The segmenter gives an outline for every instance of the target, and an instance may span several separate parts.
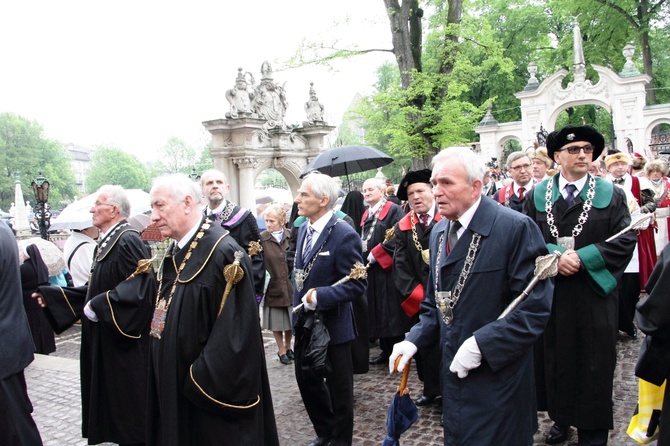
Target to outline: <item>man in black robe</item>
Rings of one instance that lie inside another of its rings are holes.
[[[558,265],[551,317],[537,351],[538,407],[542,410],[546,409],[554,423],[546,439],[547,444],[556,444],[566,440],[570,425],[578,428],[579,445],[607,445],[608,430],[613,428],[612,390],[616,358],[616,340],[618,317],[617,284],[633,254],[636,236],[634,231],[627,232],[610,242],[605,241],[631,223],[624,192],[606,180],[589,175],[590,164],[601,154],[604,146],[604,137],[590,126],[567,127],[549,134],[547,141],[548,154],[561,168],[561,173],[536,185],[526,199],[524,210],[540,227],[549,251],[562,253]]]
[[[367,289],[368,307],[369,333],[371,340],[379,339],[381,354],[377,357],[370,359],[370,364],[377,365],[386,365],[395,343],[402,341],[405,333],[410,328],[410,320],[401,307],[404,298],[398,291],[394,282],[392,271],[395,239],[386,240],[386,231],[392,228],[405,214],[400,206],[384,199],[385,182],[376,178],[372,178],[365,181],[363,185],[363,195],[368,208],[364,213],[361,222],[362,228],[361,233],[363,257],[369,263],[368,274],[369,285]]]
[[[94,205],[91,209],[93,223],[101,232],[93,263],[88,286],[76,287],[40,287],[34,295],[45,308],[46,314],[56,333],[61,333],[81,318],[82,324],[81,353],[82,433],[89,443],[115,442],[121,445],[144,444],[146,411],[146,375],[148,355],[149,327],[156,287],[153,271],[141,272],[140,264],[151,258],[150,250],[126,219],[130,212],[130,203],[121,186],[103,186],[99,191]]]
[[[264,291],[265,275],[264,261],[257,222],[251,211],[243,208],[238,205],[227,200],[228,193],[230,188],[226,176],[221,172],[215,169],[211,169],[204,172],[201,178],[202,193],[208,203],[204,212],[207,217],[215,223],[220,225],[229,232],[232,237],[245,251],[250,256],[252,264],[252,278],[256,294],[256,300],[260,303]]]
[[[43,445],[36,425],[31,415],[33,408],[27,392],[24,370],[34,359],[34,345],[31,333],[23,307],[18,255],[16,240],[12,231],[4,221],[0,221],[0,346],[0,416],[0,445]]]
[[[160,291],[151,325],[147,444],[165,446],[238,444],[243,445],[278,445],[278,440],[257,307],[251,274],[251,262],[248,256],[227,231],[204,217],[200,209],[200,191],[198,185],[181,173],[156,179],[151,191],[152,219],[164,236],[175,240],[168,250],[158,273]]]

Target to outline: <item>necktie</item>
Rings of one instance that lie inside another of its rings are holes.
[[[313,226],[312,228],[311,226],[307,228],[307,232],[305,240],[305,242],[302,255],[303,265],[307,264],[307,260],[311,251],[312,245],[312,239],[314,231]]]
[[[625,183],[625,179],[622,177],[620,178],[615,178],[613,181],[614,184],[621,185]]]
[[[458,240],[458,237],[457,232],[462,226],[458,220],[452,222],[451,223],[448,235],[448,252],[450,252],[454,247]]]
[[[574,193],[577,189],[575,185],[573,184],[567,184],[564,188],[567,194],[565,198],[566,203],[568,207],[571,205],[574,199]]]
[[[423,214],[419,216],[424,230],[427,229],[429,216],[428,214]]]
[[[520,187],[518,190],[518,192],[519,200],[523,200],[523,197],[524,199],[526,189],[524,187]]]

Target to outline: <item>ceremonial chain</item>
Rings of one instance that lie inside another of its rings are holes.
[[[92,275],[93,271],[99,260],[102,252],[112,238],[121,228],[130,225],[127,223],[123,223],[125,224],[120,224],[115,227],[113,231],[112,231],[104,237],[98,245],[96,250],[94,259],[91,265],[91,268],[89,274],[89,282]]]
[[[331,233],[335,225],[330,227],[328,234],[323,241],[319,247],[318,251],[314,254],[307,267],[301,269],[295,268],[294,271],[294,278],[296,283],[296,287],[298,291],[302,291],[303,286],[304,282],[308,277],[315,262],[321,252]]]
[[[414,215],[418,220],[418,216],[412,209],[412,215],[410,219],[411,225],[412,235],[413,241],[417,250],[420,252],[424,263],[429,264],[429,250],[427,249],[424,250],[418,238],[418,235],[416,229],[416,225],[414,221]]]
[[[509,208],[510,206],[510,199],[513,192],[514,187],[514,183],[511,183],[508,188],[506,192],[505,197],[504,206]]]
[[[380,214],[385,204],[386,200],[382,200],[378,210],[373,214],[373,221],[367,236],[364,240],[363,238],[364,232],[364,228],[365,227],[361,228],[362,250],[364,252],[368,252],[367,245],[372,236],[374,232],[375,227],[377,223],[379,214]]]
[[[583,225],[588,221],[588,214],[592,206],[593,199],[595,195],[595,188],[596,182],[595,177],[589,175],[589,180],[586,200],[583,204],[583,209],[578,218],[578,224],[572,229],[572,237],[575,238],[583,231]],[[547,183],[547,189],[545,195],[546,205],[547,223],[549,226],[551,235],[558,240],[559,232],[555,224],[555,220],[552,211],[552,203],[553,179],[550,179]]]
[[[232,202],[228,202],[224,209],[219,213],[214,214],[214,219],[215,223],[220,224],[224,221],[227,221],[230,217],[235,207],[235,206]]]
[[[655,199],[657,200],[661,200],[661,201],[665,199],[667,185],[666,187],[666,182],[662,177],[660,180],[656,182],[650,179],[650,183],[651,182],[655,192]]]
[[[177,274],[172,285],[167,301],[163,296],[161,299],[160,294],[162,289],[163,273],[163,267],[161,266],[158,288],[158,296],[151,324],[150,336],[160,339],[164,329],[167,313],[174,295],[180,275],[189,259],[191,258],[192,252],[198,244],[199,240],[204,236],[204,232],[210,227],[208,220],[205,220],[198,233],[190,244],[187,252],[178,269],[173,254],[172,261]]]
[[[480,234],[473,232],[473,236],[461,271],[456,285],[453,292],[438,292],[440,265],[440,260],[442,249],[444,242],[444,233],[441,234],[439,240],[435,271],[435,281],[436,303],[442,312],[443,316],[442,318],[445,324],[449,325],[453,320],[453,309],[459,300],[461,294],[465,284],[469,276],[477,254],[481,238]]]

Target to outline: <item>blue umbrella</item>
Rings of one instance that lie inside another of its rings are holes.
[[[418,412],[416,406],[409,395],[409,391],[406,387],[409,373],[411,358],[405,367],[400,385],[397,390],[389,407],[387,419],[387,434],[383,441],[382,446],[400,446],[399,437],[413,424],[418,420]],[[396,371],[400,357],[396,361],[395,369]]]

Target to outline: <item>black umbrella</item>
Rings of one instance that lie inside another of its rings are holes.
[[[303,310],[298,317],[295,329],[296,339],[299,340],[303,348],[300,349],[298,354],[302,356],[301,362],[304,374],[311,374],[317,377],[323,377],[330,369],[330,365],[327,358],[327,349],[330,341],[330,337],[327,329],[323,321],[323,317],[320,312]]]
[[[319,154],[316,158],[311,161],[302,173],[301,177],[314,170],[317,170],[332,177],[341,176],[347,176],[347,182],[349,182],[348,174],[369,171],[389,164],[394,161],[390,156],[372,147],[355,145],[347,145],[333,148]]]
[[[403,372],[401,383],[397,390],[389,407],[387,419],[387,434],[383,441],[382,446],[400,446],[399,438],[410,426],[418,420],[418,414],[416,405],[412,400],[406,387],[409,373],[411,358],[407,363]],[[396,370],[400,357],[398,357],[395,364],[394,370]]]

